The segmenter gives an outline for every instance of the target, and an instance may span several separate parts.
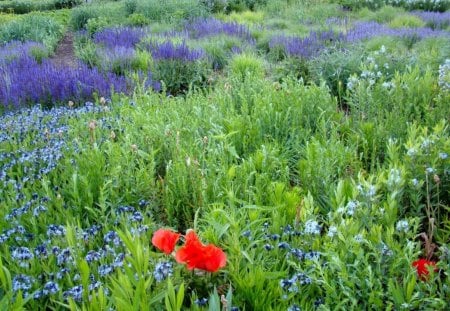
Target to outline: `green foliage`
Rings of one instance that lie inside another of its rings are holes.
[[[78,30],[85,29],[89,19],[96,18],[100,16],[100,12],[94,8],[90,6],[84,6],[82,7],[76,8],[72,10],[71,15],[70,22],[69,22],[73,30]]]
[[[363,8],[368,8],[372,10],[378,9],[386,5],[390,5],[402,7],[409,10],[416,10],[437,11],[444,12],[450,7],[450,3],[448,1],[424,0],[334,0],[334,2],[338,3],[347,9],[353,10],[357,10]]]
[[[246,76],[250,76],[256,79],[263,79],[265,75],[264,63],[262,59],[250,54],[237,54],[230,60],[229,67],[231,76],[243,80],[244,80]]]
[[[84,1],[82,0],[45,0],[41,1],[25,0],[13,0],[11,1],[0,1],[0,12],[4,12],[18,14],[26,14],[35,11],[42,11],[57,10],[67,8],[71,8],[80,4]]]
[[[242,49],[246,47],[243,44],[238,38],[226,36],[214,36],[216,37],[209,38],[200,42],[200,46],[205,50],[210,58],[211,58],[212,66],[215,70],[220,70],[224,68],[228,63],[233,54],[233,50],[238,49]]]
[[[138,4],[138,1],[136,0],[126,0],[125,3],[125,9],[128,15],[130,15],[136,13],[137,8]]]
[[[364,8],[357,12],[358,17],[359,17],[366,20],[371,20],[375,21],[379,23],[388,23],[395,19],[399,15],[401,15],[405,13],[404,9],[400,7],[395,7],[388,5],[386,5],[377,10],[373,11],[368,9],[369,8]]]
[[[209,62],[201,60],[190,62],[186,62],[182,60],[178,60],[159,60],[153,64],[152,72],[154,80],[163,82],[165,90],[172,95],[182,94],[186,92],[191,88],[202,87],[206,86],[208,74],[210,70],[210,66]]]
[[[149,1],[139,1],[137,7],[136,11],[143,14],[147,18],[152,21],[165,22],[172,22],[179,23],[185,20],[191,20],[203,16],[207,13],[206,8],[197,1],[191,0],[171,0],[165,1],[151,0]]]
[[[75,53],[78,59],[79,59],[89,66],[92,67],[101,65],[100,64],[100,59],[97,50],[97,46],[90,40],[83,36],[78,37],[80,38],[76,38],[74,45],[75,45]]]
[[[140,13],[134,13],[128,16],[128,24],[136,26],[144,26],[150,24],[150,20],[142,14]]]
[[[64,138],[63,154],[51,172],[36,181],[22,182],[31,168],[22,163],[5,170],[7,178],[0,186],[0,309],[142,310],[232,310],[234,306],[247,310],[285,310],[296,305],[304,310],[353,309],[382,310],[445,310],[449,308],[450,283],[449,136],[450,94],[448,86],[448,58],[450,46],[445,37],[407,43],[396,38],[376,37],[358,45],[333,47],[311,60],[297,61],[267,47],[272,34],[299,34],[323,28],[328,17],[349,15],[396,25],[416,25],[402,9],[386,6],[376,11],[363,10],[357,13],[334,12],[337,6],[326,1],[277,1],[269,1],[264,11],[244,11],[219,18],[258,25],[267,17],[271,26],[266,30],[252,29],[258,47],[224,35],[188,41],[189,45],[206,49],[208,61],[186,63],[155,60],[138,45],[131,67],[136,71],[151,72],[154,80],[162,80],[166,92],[156,93],[139,85],[131,96],[113,95],[110,100],[98,99],[93,110],[77,115],[59,113],[61,131],[23,130],[0,141],[0,169],[9,164],[7,156],[42,147]],[[121,2],[97,2],[71,10],[73,29],[87,28],[92,33],[109,24],[128,23],[135,25],[151,24],[152,39],[169,30],[180,30],[185,19],[197,17],[209,10],[224,11],[207,5],[221,2],[158,1],[135,1]],[[179,232],[194,227],[204,241],[224,248],[228,264],[218,273],[190,271],[176,264],[172,256],[156,252],[150,243],[154,230],[168,226]],[[1,36],[17,33],[25,40],[34,37],[50,40],[57,31],[41,31],[55,24],[63,25],[68,11],[9,22],[0,31]],[[53,295],[36,301],[33,296],[61,267],[50,247],[70,248],[72,261],[65,264],[71,271],[58,282],[60,289]],[[89,36],[78,36],[75,41],[77,57],[94,67],[100,65],[97,47]],[[12,254],[21,245],[34,249],[47,241],[48,258],[32,257],[24,268]],[[440,272],[430,269],[427,279],[419,278],[411,263],[421,257],[435,260]],[[13,279],[20,273],[36,278],[26,298],[13,289]],[[162,262],[174,263],[170,276],[162,281],[154,269]],[[82,300],[64,299],[64,292],[76,285],[83,285]],[[120,251],[124,260],[107,275],[101,273],[102,266],[111,264]],[[65,225],[65,235],[49,237],[47,231],[50,225]],[[102,224],[97,235],[84,239],[82,233],[94,224]],[[104,251],[106,257],[88,262],[87,251]],[[32,205],[24,215],[8,220],[7,214],[24,209],[29,201]],[[120,244],[107,243],[105,237],[111,231],[117,232]],[[35,208],[42,204],[47,210],[45,215],[31,217]],[[31,51],[38,61],[47,56],[43,50]],[[208,297],[207,307],[200,307],[194,301]],[[229,75],[211,76],[212,67]],[[14,117],[3,135],[9,135],[15,121]],[[17,222],[34,238],[21,234]],[[238,47],[245,52],[236,55],[232,47]],[[247,1],[235,1],[247,10]],[[119,211],[131,207],[137,214]],[[12,226],[17,231],[4,239]],[[92,290],[92,280],[102,283]],[[363,2],[345,1],[358,7]],[[298,25],[298,19],[312,25]],[[182,37],[171,38],[175,42],[182,42]]]
[[[101,31],[109,25],[109,21],[104,17],[95,17],[87,20],[86,26],[85,26],[88,33],[91,36],[97,32]]]
[[[184,285],[183,283],[179,286],[178,291],[179,292],[175,293],[175,289],[170,279],[168,281],[167,290],[165,298],[165,302],[166,310],[171,311],[178,311],[182,310],[184,297]]]
[[[389,26],[393,28],[414,27],[424,27],[426,23],[422,21],[419,17],[412,15],[402,14],[404,15],[399,15],[390,21]]]
[[[336,50],[332,49],[321,55],[321,57],[312,60],[310,64],[309,71],[313,80],[318,83],[322,80],[324,80],[334,96],[337,96],[340,101],[341,100],[346,88],[346,82],[352,73],[357,72],[364,57],[365,52],[362,46],[354,46],[350,49]]]
[[[29,15],[11,22],[3,26],[0,32],[0,42],[7,42],[15,40],[22,41],[31,41],[42,42],[52,52],[63,33],[63,26],[54,20],[54,19],[38,15]]]

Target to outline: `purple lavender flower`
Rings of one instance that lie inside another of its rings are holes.
[[[271,39],[269,43],[269,47],[271,50],[278,47],[282,47],[287,56],[304,58],[306,59],[310,58],[315,55],[320,51],[324,49],[326,45],[332,43],[340,41],[343,39],[343,35],[332,31],[326,31],[324,32],[311,32],[308,36],[304,38],[284,36],[285,35],[276,36]]]
[[[193,62],[206,57],[205,52],[201,49],[190,49],[184,40],[181,44],[175,44],[170,41],[166,41],[161,43],[154,41],[149,43],[145,47],[152,55],[155,60],[178,60],[188,62]]]
[[[420,11],[414,11],[413,14],[419,17],[424,21],[425,21],[430,28],[435,29],[443,29],[450,25],[450,11],[444,12],[440,12]]]
[[[441,30],[434,30],[428,27],[408,28],[398,28],[394,29],[376,22],[371,21],[369,22],[356,22],[353,27],[345,34],[346,41],[351,42],[359,41],[379,36],[391,36],[407,38],[413,38],[422,39],[432,37],[450,37],[450,32]]]
[[[226,22],[213,18],[207,18],[203,19],[198,19],[186,25],[185,28],[191,37],[196,39],[201,38],[213,36],[223,34],[230,36],[238,37],[246,40],[251,42],[255,42],[253,38],[248,27],[244,25],[234,22]]]
[[[6,108],[10,105],[17,107],[26,103],[37,103],[41,102],[45,103],[57,101],[66,101],[70,100],[77,101],[91,98],[94,92],[107,97],[113,88],[116,92],[125,92],[127,88],[126,78],[118,76],[112,73],[103,73],[95,68],[89,68],[85,65],[81,64],[76,68],[70,69],[60,68],[56,66],[49,59],[44,59],[40,63],[26,53],[22,52],[13,57],[5,58],[0,58],[0,101]],[[0,48],[0,54],[9,55],[11,47],[4,46]],[[34,45],[30,43],[25,43],[21,47],[17,44],[19,50],[27,50],[27,44]]]
[[[105,47],[112,49],[118,47],[129,48],[127,49],[134,48],[148,33],[148,29],[144,28],[136,27],[127,27],[119,26],[121,27],[106,28],[99,32],[94,34],[94,43],[101,44]]]
[[[127,71],[132,69],[132,63],[136,56],[136,51],[132,48],[121,46],[116,46],[111,48],[101,49],[97,49],[98,54],[100,58],[100,67],[106,72],[110,71],[114,73],[123,75]]]

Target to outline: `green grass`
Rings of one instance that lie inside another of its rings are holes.
[[[176,97],[177,87],[167,84],[172,94],[156,93],[139,84],[129,96],[114,93],[109,100],[96,99],[93,110],[84,111],[74,107],[44,112],[16,111],[16,115],[2,115],[0,142],[0,309],[141,310],[232,310],[285,310],[296,305],[305,310],[401,310],[448,310],[450,295],[449,140],[450,91],[445,83],[449,70],[445,62],[450,48],[445,38],[426,39],[410,45],[390,37],[378,37],[350,46],[331,46],[310,60],[267,54],[269,39],[276,34],[306,34],[311,30],[324,29],[329,17],[361,18],[400,26],[417,26],[401,8],[384,7],[377,11],[345,12],[329,1],[269,1],[265,9],[235,13],[220,18],[249,23],[256,44],[223,35],[188,41],[189,47],[203,47],[212,58],[197,67],[173,63],[155,65],[148,52],[139,51],[134,66],[141,69],[151,68],[173,84],[183,81],[185,89]],[[99,20],[111,25],[131,22],[131,14],[142,14],[153,33],[182,29],[185,20],[206,14],[204,9],[186,0],[163,3],[137,1],[134,11],[132,1],[98,2],[59,12],[35,13],[5,23],[0,34],[47,40],[60,36],[69,19],[73,29],[93,28]],[[216,273],[193,271],[151,246],[152,233],[160,228],[170,228],[183,234],[192,227],[205,244],[211,243],[225,250],[228,265]],[[420,257],[434,260],[439,271],[430,270],[428,277],[421,279],[411,264]],[[39,244],[47,248],[47,256],[16,260],[20,247],[27,247],[32,253]],[[79,55],[91,60],[95,47],[88,37],[76,44]],[[58,282],[59,290],[40,299],[32,297],[50,281]],[[13,290],[21,273],[36,280],[22,291]],[[163,262],[172,263],[171,274],[161,281],[157,268]],[[68,290],[82,284],[81,301],[66,298]],[[59,160],[48,159],[60,143],[64,143]],[[67,262],[60,255],[55,246],[71,252]],[[65,226],[63,234],[51,233],[51,225]],[[39,149],[37,161],[21,155]],[[189,88],[197,77],[202,73],[201,87]],[[58,25],[57,31],[44,32],[42,25]],[[195,300],[208,297],[206,306],[197,306]],[[58,278],[62,268],[70,268],[70,272]],[[90,260],[93,251],[99,253],[98,260]],[[245,52],[230,53],[235,45]],[[55,164],[45,173],[47,161]]]

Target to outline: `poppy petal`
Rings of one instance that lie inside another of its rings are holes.
[[[180,234],[167,229],[158,229],[158,230],[154,232],[152,239],[152,244],[157,248],[162,251],[166,254],[168,254],[172,253],[178,240],[179,240]]]

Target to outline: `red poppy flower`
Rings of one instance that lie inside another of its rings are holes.
[[[222,268],[226,265],[226,254],[219,248],[211,244],[208,244],[203,250],[203,259],[202,261],[198,263],[197,268],[200,269],[211,272],[214,272]]]
[[[226,265],[226,256],[224,252],[219,248],[211,244],[207,245],[203,245],[199,240],[197,236],[193,230],[189,230],[186,235],[186,242],[184,246],[179,249],[176,253],[175,258],[177,262],[186,264],[189,270],[198,269],[204,270],[210,272],[215,272]]]
[[[186,234],[185,239],[185,244],[183,247],[179,248],[175,255],[175,258],[178,263],[183,263],[187,265],[188,269],[192,270],[197,267],[198,263],[202,261],[202,257],[204,245],[199,241],[198,237],[193,230],[189,230]]]
[[[162,251],[166,254],[168,254],[172,253],[178,240],[180,236],[180,234],[166,229],[158,229],[158,230],[154,232],[152,239],[152,244],[157,248]]]
[[[421,259],[414,261],[412,264],[412,266],[416,268],[418,276],[420,280],[426,280],[428,279],[429,271],[429,266],[434,267],[434,271],[436,272],[439,270],[436,268],[436,264],[434,261],[430,261],[425,259]]]

